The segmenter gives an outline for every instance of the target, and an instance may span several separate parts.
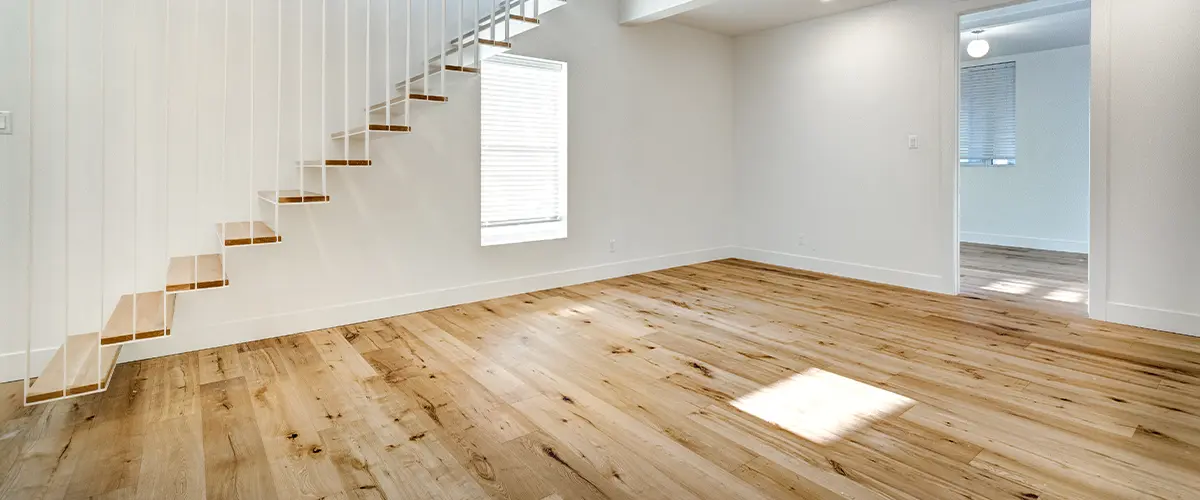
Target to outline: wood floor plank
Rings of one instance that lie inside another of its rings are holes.
[[[205,451],[202,446],[203,438],[202,418],[198,412],[173,418],[148,423],[145,434],[145,449],[137,487],[137,496],[148,500],[166,498],[191,499],[204,499],[206,490],[205,479]]]
[[[1200,339],[1095,321],[1011,301],[940,295],[731,259],[546,290],[356,324],[118,365],[108,392],[24,408],[22,383],[0,384],[0,498],[249,498],[611,499],[844,498],[873,499],[1192,499],[1200,489]],[[746,403],[750,397],[821,401],[782,416]],[[1079,278],[1069,258],[1036,266],[1039,279],[1060,284]]]
[[[271,499],[278,498],[260,431],[256,424],[250,396],[244,378],[238,377],[201,385],[203,441],[205,456],[205,482],[207,497],[212,498],[236,498]],[[312,453],[320,453],[319,448]]]

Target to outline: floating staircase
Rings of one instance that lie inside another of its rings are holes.
[[[38,375],[27,377],[24,402],[32,405],[106,390],[123,344],[171,336],[176,304],[179,294],[224,288],[231,285],[226,272],[226,248],[280,244],[283,238],[276,230],[280,206],[302,204],[324,204],[332,202],[323,182],[318,192],[310,188],[257,190],[256,199],[275,210],[276,218],[272,224],[259,220],[216,223],[216,234],[220,253],[170,257],[162,290],[122,295],[99,332],[69,335]],[[350,141],[414,133],[409,106],[415,102],[438,104],[448,102],[446,78],[472,77],[480,73],[482,61],[512,49],[512,38],[539,26],[541,15],[565,4],[564,0],[521,0],[493,1],[490,15],[487,8],[474,12],[479,21],[462,26],[462,16],[468,12],[465,0],[459,0],[458,27],[447,27],[446,6],[454,0],[379,0],[407,5],[406,26],[388,26],[388,36],[407,36],[403,29],[412,29],[412,2],[425,2],[425,33],[433,34],[435,29],[429,22],[429,11],[440,7],[442,15],[438,29],[458,32],[434,47],[436,54],[409,62],[412,47],[406,40],[405,78],[390,85],[387,100],[359,108],[367,123],[328,134],[329,140],[343,147],[322,148],[323,159],[296,161],[300,170],[320,169],[323,180],[326,169],[363,168],[372,167],[369,144],[362,158],[351,158]],[[406,69],[414,62],[425,68],[413,74]],[[340,158],[331,158],[328,150],[340,151]],[[344,122],[349,125],[349,95]],[[389,2],[387,23],[393,23]],[[346,24],[347,48],[351,29]],[[386,46],[390,51],[391,37]],[[324,98],[324,80],[321,89]]]

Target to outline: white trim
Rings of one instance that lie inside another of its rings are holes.
[[[1108,304],[1108,217],[1109,116],[1111,0],[1093,0],[1091,6],[1092,25],[1091,30],[1091,102],[1090,229],[1088,246],[1089,260],[1089,317],[1103,321],[1108,320],[1106,308]],[[951,138],[942,149],[942,183],[945,206],[952,207],[950,239],[952,254],[942,262],[953,265],[946,272],[947,288],[957,294],[960,290],[960,220],[958,146],[958,69],[962,66],[960,46],[961,15],[1028,1],[983,0],[968,3],[954,12],[956,29],[946,39],[944,50],[945,60],[954,63],[943,67],[941,124],[943,137]]]
[[[1089,249],[1089,241],[1068,240],[1045,238],[962,231],[960,235],[960,241],[974,243],[1004,246],[1086,254]]]
[[[258,317],[223,323],[177,326],[170,337],[158,339],[154,342],[126,345],[122,350],[120,362],[125,362],[246,342],[367,321],[535,291],[561,287],[734,257],[734,249],[728,246],[708,249],[616,262],[508,279],[413,293],[284,314]]]
[[[10,353],[0,353],[0,383],[23,380],[25,376],[24,369],[26,367],[24,350]],[[32,349],[30,359],[31,375],[41,372],[57,350],[54,346],[48,348]]]
[[[1200,337],[1200,315],[1185,312],[1161,309],[1114,302],[1107,303],[1108,322],[1118,323],[1158,330],[1183,334],[1191,336]]]
[[[1110,131],[1111,43],[1111,0],[1093,0],[1091,8],[1091,126],[1090,215],[1089,296],[1089,317],[1099,320],[1110,320],[1108,315],[1109,235],[1109,185]]]
[[[833,260],[745,247],[736,248],[736,255],[741,259],[780,266],[817,272],[844,277],[892,285],[938,293],[948,293],[945,279],[941,276]]]

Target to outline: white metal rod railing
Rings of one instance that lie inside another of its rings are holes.
[[[200,101],[199,46],[199,31],[200,19],[199,0],[194,0],[193,53],[193,61],[196,72],[196,80],[194,100],[194,116],[195,122],[194,127],[195,139],[195,183],[194,190],[197,213],[195,227],[199,227],[202,216],[203,203],[200,196],[201,176],[200,147],[200,110],[199,105]],[[199,290],[199,250],[193,258],[193,284],[195,289]],[[168,267],[170,261],[168,255]]]
[[[504,20],[504,41],[507,41],[511,39],[511,7],[510,0],[503,0],[504,2],[503,12]]]
[[[33,110],[35,89],[34,66],[35,46],[34,42],[35,0],[29,0],[27,16],[27,39],[29,46],[29,58],[28,62],[30,110],[29,117],[29,170],[28,183],[29,195],[27,199],[28,228],[26,281],[27,297],[29,301],[27,305],[27,330],[25,364],[25,374],[23,386],[23,403],[27,402],[29,398],[30,383],[32,367],[32,344],[34,332],[33,296],[34,242],[34,197],[35,189],[34,168],[36,157],[36,151],[34,147],[35,121]]]
[[[299,167],[298,172],[300,183],[300,191],[305,193],[305,183],[306,173],[304,139],[304,110],[305,104],[304,81],[305,77],[304,66],[305,44],[305,28],[304,23],[305,1],[301,0],[299,4],[299,22],[298,37],[299,41],[298,70],[298,127],[297,146],[298,150],[297,159]]]
[[[385,19],[386,40],[385,51],[385,74],[384,78],[385,102],[385,123],[390,131],[392,120],[391,112],[392,102],[392,89],[391,80],[393,77],[391,71],[392,27],[392,14],[391,12],[392,0],[386,0]]]
[[[424,35],[425,41],[425,49],[421,53],[421,81],[425,86],[425,94],[430,94],[430,36],[434,35],[430,27],[430,0],[422,0],[420,4],[424,4],[425,16],[425,28],[421,30],[421,35]],[[412,90],[407,93],[412,96]],[[412,83],[412,80],[407,81]]]
[[[496,0],[492,0],[492,6],[491,11],[489,15],[490,19],[490,40],[494,42],[497,40],[496,34],[497,14],[497,5]]]
[[[465,69],[463,49],[463,42],[466,35],[463,31],[462,19],[466,12],[464,0],[459,0],[459,7],[457,17],[456,29],[457,37],[456,36],[457,44],[458,66],[460,70]]]
[[[67,1],[65,7],[64,24],[65,28],[63,92],[64,102],[64,174],[63,185],[64,207],[63,219],[64,249],[63,256],[64,260],[63,289],[64,338],[62,364],[62,373],[63,395],[67,395],[67,386],[69,382],[67,375],[67,362],[69,358],[71,322],[70,317],[70,216],[70,133],[70,95],[69,91],[71,50],[71,25],[70,20],[71,2]]]
[[[133,178],[134,184],[133,195],[134,203],[132,236],[133,250],[133,287],[136,300],[136,292],[138,280],[138,236],[139,190],[139,182],[140,166],[138,149],[140,130],[138,126],[139,106],[140,99],[138,99],[139,92],[140,38],[136,29],[134,33],[133,88],[134,101],[133,120]],[[134,8],[134,26],[140,26],[140,11],[136,2]],[[137,301],[133,300],[133,325],[136,332]]]
[[[223,49],[222,66],[223,70],[222,81],[222,125],[223,129],[222,140],[221,175],[220,195],[221,221],[222,228],[220,246],[222,261],[222,279],[224,283],[228,276],[227,246],[225,243],[228,239],[228,230],[227,215],[224,210],[225,192],[227,188],[226,184],[227,180],[226,174],[228,159],[228,86],[229,26],[229,0],[224,0],[223,29]]]
[[[170,188],[170,174],[171,166],[170,155],[171,139],[170,116],[171,92],[171,73],[170,69],[171,53],[171,4],[169,0],[166,4],[166,18],[164,32],[164,66],[163,71],[166,79],[165,86],[164,135],[163,193],[166,200],[164,204],[163,226],[164,250],[165,261],[162,269],[166,271],[169,266],[170,258],[170,207],[171,203]],[[136,326],[136,307],[138,291],[136,282],[133,292],[133,300],[135,307],[133,334],[136,340],[138,330]],[[162,309],[164,321],[166,317],[167,293],[162,293]],[[164,291],[166,280],[164,275]],[[164,322],[164,335],[166,331]]]
[[[99,254],[99,325],[97,331],[97,350],[102,349],[103,328],[105,321],[105,309],[104,305],[105,287],[105,235],[106,209],[107,201],[106,197],[107,165],[107,127],[102,127],[100,150],[100,180],[99,192],[100,202],[100,213],[98,250]],[[106,0],[100,0],[100,49],[101,123],[105,123],[107,118],[106,47],[107,35]],[[102,356],[96,356],[96,363],[97,383],[101,384],[103,375],[102,366]]]
[[[412,0],[406,0],[405,59],[405,70],[402,80],[403,84],[404,122],[405,126],[411,126],[410,115],[411,117],[411,94],[409,86],[409,79],[411,75],[412,41]]]
[[[326,171],[328,159],[328,140],[325,136],[327,129],[327,81],[328,77],[326,64],[327,58],[327,13],[328,9],[327,0],[322,0],[321,27],[322,25],[321,68],[320,130],[319,142],[321,149],[321,195],[327,195],[327,178]]]
[[[479,0],[470,0],[473,5],[472,30],[474,37],[474,63],[477,70],[481,68],[481,28],[480,23]]]
[[[373,0],[366,0],[366,20],[364,56],[364,131],[363,135],[364,139],[364,157],[370,159],[370,112],[371,114],[370,89],[371,62],[370,53],[371,41],[370,37],[371,29],[371,11],[373,7]],[[342,134],[346,143],[350,142],[349,128]]]
[[[439,24],[439,54],[438,56],[441,68],[440,74],[439,91],[436,95],[440,95],[444,96],[447,94],[445,81],[446,71],[446,56],[448,40],[446,38],[446,26],[448,21],[447,14],[447,0],[441,0],[442,14]]]
[[[256,152],[256,136],[255,132],[256,118],[256,108],[255,103],[256,91],[255,78],[256,32],[255,28],[256,22],[256,12],[255,5],[258,0],[250,0],[250,63],[249,80],[251,89],[250,94],[250,126],[249,137],[250,145],[249,182],[250,199],[249,208],[250,244],[253,245],[255,240],[255,216],[254,216],[257,194],[254,188],[254,176]]]
[[[349,49],[350,39],[349,35],[350,27],[349,21],[350,17],[350,12],[349,8],[350,0],[343,0],[344,10],[343,24],[344,24],[343,42],[344,54],[343,65],[344,69],[343,74],[343,93],[344,99],[343,114],[344,121],[343,132],[348,135],[350,129],[349,114],[350,87],[349,86]],[[343,161],[350,159],[349,150],[350,140],[343,140]]]
[[[282,81],[283,30],[283,7],[282,0],[277,0],[277,78],[276,111],[275,144],[275,156],[274,163],[275,177],[274,212],[273,217],[274,229],[278,235],[281,230],[280,211],[280,173],[281,151],[281,138],[282,92],[283,88]],[[303,203],[304,193],[299,193]]]

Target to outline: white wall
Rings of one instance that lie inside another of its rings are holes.
[[[960,228],[962,241],[1040,249],[1087,253],[1089,232],[1090,46],[1081,46],[965,62],[965,66],[1015,61],[1017,65],[1017,139],[1018,165],[1010,167],[966,167],[960,170]]]
[[[897,0],[882,5],[736,38],[735,150],[738,185],[738,239],[744,257],[842,275],[948,293],[956,291],[957,258],[955,250],[956,119],[955,94],[958,14],[1006,2],[999,1]],[[1200,109],[1194,105],[1194,89],[1200,86],[1200,66],[1175,57],[1182,48],[1200,46],[1197,32],[1187,28],[1200,22],[1200,2],[1097,0],[1093,2],[1091,237],[1091,315],[1098,318],[1200,335],[1200,201],[1200,169],[1195,168]],[[907,149],[908,134],[920,137],[921,149]]]
[[[1200,336],[1200,168],[1196,167],[1200,152],[1200,108],[1194,96],[1200,85],[1200,66],[1195,57],[1177,59],[1180,49],[1192,54],[1200,44],[1200,33],[1193,28],[1200,23],[1200,3],[1165,0],[1126,1],[1116,0],[1093,0],[1093,32],[1098,39],[1094,61],[1096,116],[1093,126],[1093,142],[1107,146],[1093,147],[1093,156],[1108,175],[1093,186],[1093,197],[1098,190],[1108,190],[1108,206],[1093,207],[1093,221],[1107,218],[1106,230],[1093,235],[1092,247],[1107,241],[1107,319]]]
[[[744,256],[776,263],[946,293],[953,290],[953,195],[947,195],[946,165],[955,131],[945,116],[954,112],[953,90],[947,90],[945,74],[954,75],[956,8],[979,4],[946,0],[901,0],[736,38],[735,145],[737,158],[740,244],[746,248]],[[920,149],[908,149],[908,135],[917,135]]]
[[[414,104],[413,135],[378,139],[372,143],[373,168],[329,172],[331,205],[282,208],[281,221],[283,245],[230,249],[228,266],[231,288],[182,295],[178,303],[173,337],[126,346],[122,359],[136,359],[350,323],[429,308],[728,256],[732,238],[728,229],[732,205],[732,41],[726,37],[670,24],[630,28],[619,27],[617,0],[576,0],[544,16],[542,26],[517,38],[516,54],[564,60],[570,64],[569,101],[570,237],[565,240],[485,248],[479,247],[479,79],[464,78],[451,85],[448,105]],[[271,78],[260,86],[264,120],[256,128],[260,140],[256,189],[273,189],[274,59],[265,57]],[[237,185],[229,180],[229,214],[250,203],[241,192],[250,190],[242,168]],[[183,152],[172,173],[179,179],[195,177],[193,156]],[[174,231],[191,231],[188,221],[201,216],[179,208],[173,211]],[[191,149],[193,127],[180,124],[176,147]],[[23,329],[1,346],[10,354],[24,349]],[[248,140],[241,134],[237,152],[247,166]],[[295,158],[295,140],[283,146],[285,162]],[[218,215],[194,224],[207,234]],[[52,331],[44,347],[56,347],[62,333]],[[176,119],[184,123],[191,119],[190,106]],[[180,197],[195,187],[179,181]],[[616,240],[616,252],[609,253],[609,240]],[[179,252],[192,250],[181,240]],[[244,112],[244,100],[233,108]],[[680,66],[663,61],[688,61]],[[259,210],[268,222],[272,214]]]

